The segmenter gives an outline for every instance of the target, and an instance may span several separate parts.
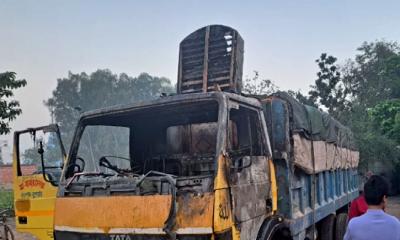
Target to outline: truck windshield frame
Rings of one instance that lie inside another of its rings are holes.
[[[92,175],[88,176],[87,180],[114,175],[125,176],[129,175],[134,176],[139,176],[145,174],[150,171],[161,170],[159,169],[146,168],[144,163],[138,171],[133,171],[136,166],[132,163],[139,159],[139,154],[132,149],[132,143],[135,149],[135,134],[138,136],[151,135],[163,122],[163,127],[172,127],[183,128],[188,127],[183,125],[190,125],[192,135],[195,124],[199,132],[203,131],[201,125],[211,123],[212,127],[215,131],[210,135],[215,137],[215,142],[211,145],[212,151],[207,152],[207,158],[200,152],[193,151],[189,154],[200,157],[204,162],[197,172],[193,171],[188,174],[177,174],[173,171],[165,171],[169,174],[181,177],[186,177],[210,175],[214,175],[216,170],[216,159],[225,146],[225,130],[227,110],[225,97],[208,97],[189,101],[185,100],[168,102],[167,100],[164,104],[150,104],[144,107],[142,106],[116,111],[105,111],[99,114],[94,114],[87,116],[83,116],[80,120],[71,147],[67,163],[62,176],[62,182],[64,183],[78,172],[83,159],[79,159],[79,148],[85,129],[89,126],[121,126],[129,128],[129,156],[116,156],[127,160],[131,163],[130,170],[118,167],[106,156],[106,160],[102,160],[102,164],[108,165],[107,168],[119,168],[107,172],[100,171],[101,175]],[[187,157],[182,151],[181,154],[177,154],[177,158]],[[167,133],[160,139],[171,138]],[[99,172],[98,169],[91,169],[90,173]],[[138,141],[145,141],[146,139],[138,137]],[[164,160],[160,155],[160,164]],[[136,145],[136,148],[140,149],[140,145]],[[141,123],[136,126],[134,122]],[[172,140],[177,139],[173,135]],[[175,136],[178,129],[175,129]]]

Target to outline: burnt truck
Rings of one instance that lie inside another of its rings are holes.
[[[199,29],[188,36],[180,43],[177,94],[149,101],[85,112],[80,118],[59,183],[54,213],[54,237],[59,240],[64,239],[178,239],[182,240],[219,239],[340,239],[346,227],[347,206],[358,194],[357,172],[358,154],[353,143],[351,132],[333,118],[315,108],[303,105],[283,91],[269,96],[249,96],[241,93],[244,41],[236,30],[222,25],[212,25]]]

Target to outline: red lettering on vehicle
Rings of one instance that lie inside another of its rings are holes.
[[[22,190],[26,188],[31,188],[38,187],[42,189],[44,188],[45,184],[43,181],[35,179],[28,179],[30,180],[26,180],[19,185],[20,190]]]

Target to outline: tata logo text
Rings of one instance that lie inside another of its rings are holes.
[[[110,235],[110,239],[113,240],[131,240],[130,236],[129,235],[121,234],[119,235]]]

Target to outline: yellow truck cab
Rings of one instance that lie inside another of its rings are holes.
[[[14,202],[16,221],[16,230],[20,232],[24,232],[32,234],[41,240],[49,239],[53,239],[53,226],[54,206],[58,183],[61,173],[64,160],[66,156],[65,150],[62,143],[58,126],[56,124],[35,128],[31,128],[21,131],[15,131],[14,136],[13,165],[14,185]],[[32,169],[26,169],[22,165],[29,163]],[[46,166],[41,163],[46,161]],[[46,169],[45,174],[43,169]]]

